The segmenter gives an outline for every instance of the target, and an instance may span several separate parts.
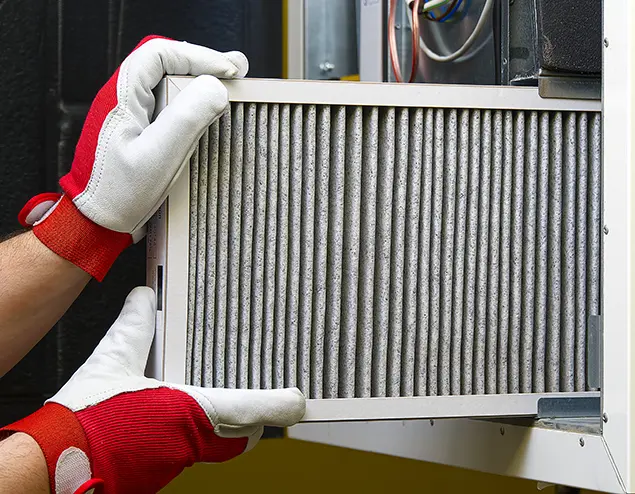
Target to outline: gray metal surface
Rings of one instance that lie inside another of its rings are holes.
[[[324,79],[336,79],[358,73],[358,42],[357,9],[356,0],[294,0],[298,2],[304,2],[304,78],[317,80]]]
[[[602,84],[601,78],[596,76],[580,76],[576,74],[566,75],[552,73],[542,70],[538,78],[538,86],[541,97],[546,98],[565,98],[580,99],[601,100]]]
[[[272,388],[297,385],[311,398],[391,397],[584,391],[587,383],[586,320],[598,312],[600,287],[600,115],[588,112],[554,112],[232,103],[231,111],[205,133],[191,163],[191,217],[188,346],[188,378],[191,383],[229,387]]]
[[[585,398],[578,397],[574,398],[566,397],[545,397],[538,400],[537,419],[543,419],[563,418],[598,417],[601,415],[601,401],[600,396],[590,396]]]

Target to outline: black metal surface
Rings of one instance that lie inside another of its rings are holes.
[[[110,1],[58,0],[0,0],[0,96],[3,102],[0,108],[0,237],[18,229],[17,212],[28,199],[39,192],[55,189],[59,176],[68,170],[87,109],[96,93],[129,50],[146,34],[159,34],[209,46],[219,50],[242,50],[250,58],[250,75],[261,77],[280,77],[282,64],[281,0],[197,0],[176,4],[169,0]],[[145,247],[142,243],[127,249],[102,284],[92,282],[60,322],[25,359],[0,381],[0,426],[32,412],[60,387],[85,360],[116,317],[129,290],[145,281]]]
[[[537,85],[538,63],[536,57],[536,33],[535,0],[510,0],[509,9],[509,84],[516,85]]]
[[[496,85],[509,85],[509,56],[510,40],[509,5],[509,1],[495,1],[493,17],[493,25],[494,45],[500,48],[495,51]]]

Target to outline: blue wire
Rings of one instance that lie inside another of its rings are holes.
[[[462,20],[466,17],[471,5],[472,1],[473,0],[465,0],[465,5],[463,9],[459,18],[455,20],[457,21],[457,22]]]
[[[463,3],[463,0],[459,0],[450,13],[446,18],[440,21],[442,23],[446,22],[451,19],[456,13]],[[471,0],[467,0],[466,5],[467,6],[469,6],[468,3]],[[467,9],[468,8],[464,9],[467,10]]]
[[[432,19],[436,20],[436,15],[435,17],[434,12],[430,11],[429,13],[432,18]],[[446,6],[441,7],[446,9],[445,10],[445,11],[441,13],[441,16],[445,15],[445,12],[446,14],[448,7]]]
[[[443,20],[439,22],[445,22],[450,19],[452,18],[452,17],[460,7],[463,1],[464,0],[460,0],[454,7],[452,11],[449,16],[448,16]],[[446,9],[441,13],[440,17],[441,17],[445,16],[448,11],[449,7],[443,7]],[[436,20],[436,17],[433,12],[430,12],[430,17],[431,15],[432,19]]]

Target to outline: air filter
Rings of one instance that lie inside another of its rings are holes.
[[[601,269],[601,136],[599,104],[588,101],[541,100],[534,88],[404,85],[246,80],[229,82],[230,110],[204,133],[186,171],[154,220],[149,235],[149,278],[159,295],[159,319],[154,351],[154,374],[168,380],[212,387],[265,389],[297,386],[310,398],[306,420],[388,419],[421,417],[537,415],[541,400],[600,397],[587,383],[588,351],[587,320],[600,312]],[[159,105],[166,105],[190,79],[169,77],[158,90]]]

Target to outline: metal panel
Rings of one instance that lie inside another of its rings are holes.
[[[288,430],[289,437],[300,440],[322,443],[343,447],[486,472],[498,475],[524,478],[534,481],[539,480],[558,485],[574,486],[595,491],[621,493],[626,491],[614,469],[612,460],[601,435],[516,425],[504,425],[488,420],[446,419],[442,420],[399,420],[379,422],[365,422],[315,423],[301,424]]]
[[[304,79],[338,79],[342,77],[358,73],[357,52],[357,43],[356,0],[295,0],[296,3],[303,3],[304,17],[304,36],[303,45],[305,49],[304,72]],[[297,39],[289,37],[289,42],[294,43]]]

